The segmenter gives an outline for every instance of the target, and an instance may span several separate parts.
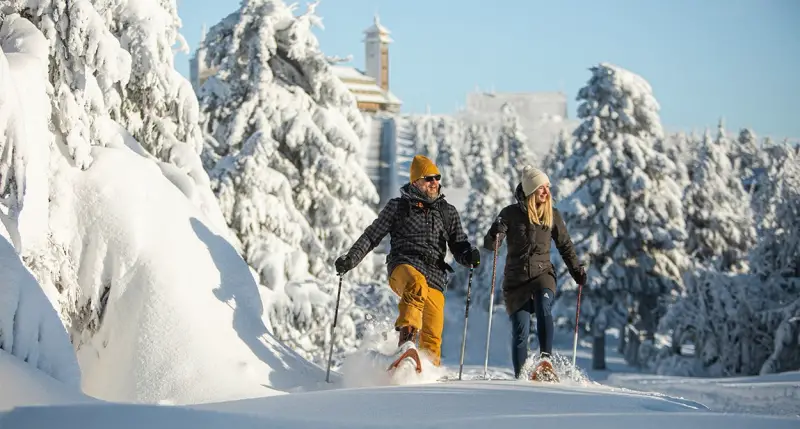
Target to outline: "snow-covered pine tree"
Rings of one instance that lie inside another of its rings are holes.
[[[765,361],[758,360],[760,374],[788,371],[800,369],[800,286],[800,165],[791,147],[786,146],[787,155],[783,163],[774,165],[768,172],[767,186],[772,189],[773,193],[768,204],[772,208],[762,232],[760,241],[751,254],[750,264],[753,273],[760,281],[751,284],[763,286],[755,292],[765,308],[757,313],[756,318],[764,328],[764,335],[771,340],[769,357]]]
[[[672,335],[672,347],[659,357],[656,370],[662,374],[692,376],[715,376],[754,375],[800,369],[800,256],[800,169],[796,163],[788,163],[781,167],[770,169],[765,182],[773,208],[766,216],[765,226],[760,233],[760,240],[749,256],[750,273],[737,275],[703,267],[698,268],[688,277],[686,294],[673,305],[662,320],[660,330]],[[682,356],[681,350],[684,345],[694,345],[694,355]]]
[[[559,133],[556,143],[552,145],[547,155],[543,161],[542,166],[551,178],[551,190],[553,198],[557,201],[563,197],[559,194],[558,187],[558,183],[562,174],[563,169],[567,159],[572,155],[572,141],[567,131],[562,129]]]
[[[591,68],[592,76],[579,92],[578,117],[583,120],[574,133],[575,143],[572,156],[567,162],[558,187],[565,198],[556,203],[563,215],[580,259],[589,262],[588,284],[586,289],[583,320],[590,322],[598,340],[593,349],[603,351],[605,329],[611,324],[621,326],[627,318],[626,303],[630,301],[644,320],[643,328],[650,336],[654,333],[658,316],[658,301],[682,290],[681,268],[687,264],[683,247],[686,235],[680,187],[674,180],[676,166],[668,157],[654,149],[654,141],[663,135],[658,113],[659,107],[650,86],[642,77],[612,64],[602,63]],[[575,289],[566,283],[569,276],[560,274],[562,291]],[[598,357],[597,366],[604,367],[604,357]]]
[[[501,124],[499,129],[498,142],[495,155],[495,171],[503,176],[509,185],[510,191],[512,195],[520,181],[520,176],[522,168],[526,165],[537,165],[536,160],[533,155],[528,146],[528,140],[523,131],[516,112],[512,105],[508,103],[504,103],[501,107]]]
[[[738,168],[743,180],[752,180],[756,170],[765,167],[765,161],[764,153],[759,149],[757,135],[749,128],[744,128],[740,130],[738,137],[734,146],[733,155],[738,161]]]
[[[148,0],[121,0],[112,5],[84,0],[63,1],[46,0],[37,2],[13,1],[2,8],[4,13],[15,12],[30,20],[45,36],[50,43],[50,80],[54,94],[52,101],[53,121],[56,141],[65,147],[77,166],[85,169],[91,165],[90,146],[127,146],[144,157],[156,160],[163,173],[206,214],[219,233],[231,239],[215,199],[209,188],[209,179],[200,161],[202,146],[197,100],[188,81],[174,67],[173,45],[186,43],[178,31],[181,24],[175,2]]]
[[[694,160],[695,149],[691,143],[689,138],[683,131],[657,140],[655,146],[656,150],[663,153],[676,165],[677,173],[674,178],[679,185],[684,189],[690,184],[689,176],[690,178],[689,168],[694,165]]]
[[[429,115],[412,115],[408,117],[412,125],[414,141],[417,153],[421,154],[433,160],[437,159],[438,153],[438,142],[436,137],[437,125],[437,117]]]
[[[474,124],[469,126],[467,133],[467,141],[470,158],[475,161],[471,168],[472,174],[472,186],[463,216],[465,226],[470,242],[480,243],[494,220],[501,209],[513,201],[513,194],[509,192],[505,178],[494,172],[492,155],[487,141],[482,139],[479,125]]]
[[[744,272],[747,268],[746,260],[748,251],[756,242],[755,221],[751,208],[750,197],[744,189],[739,174],[730,161],[736,157],[729,155],[732,150],[731,144],[721,131],[714,141],[707,130],[703,140],[700,156],[693,173],[693,179],[686,191],[684,205],[688,237],[685,249],[702,263],[709,263],[724,271]]]
[[[55,165],[61,165],[65,154],[69,166],[85,170],[93,164],[92,147],[103,146],[128,150],[150,161],[203,212],[216,233],[231,239],[217,203],[208,186],[208,177],[199,162],[198,106],[189,84],[173,68],[171,47],[180,41],[175,2],[138,1],[94,2],[85,0],[31,2],[19,0],[2,3],[0,14],[4,15],[4,41],[20,50],[15,59],[28,61],[18,70],[28,76],[30,82],[43,81],[29,97],[43,97],[49,108],[37,108],[27,113],[29,132],[37,135],[28,139],[26,175],[35,177],[35,186],[26,187],[25,203],[33,223],[29,223],[26,245],[20,251],[26,264],[43,286],[59,291],[59,312],[69,330],[77,336],[97,329],[106,302],[86,291],[96,285],[78,285],[75,272],[81,255],[72,255],[68,249],[74,233],[49,220],[51,206],[67,210],[75,203],[70,196],[52,191]],[[17,192],[22,183],[16,181]]]
[[[482,249],[483,238],[502,208],[513,201],[513,195],[508,190],[506,180],[494,171],[492,153],[485,131],[485,126],[474,123],[467,128],[466,137],[466,144],[468,148],[468,156],[475,163],[471,165],[472,177],[472,184],[462,219],[470,242],[481,248],[481,260],[485,261],[474,271],[472,296],[472,300],[478,308],[487,308],[491,282],[493,250]],[[453,290],[466,292],[468,273],[468,269],[459,265],[451,281]],[[506,247],[504,243],[498,251],[498,267],[495,290],[497,295],[500,291],[505,250]],[[495,306],[502,302],[495,299]]]
[[[25,123],[20,110],[20,95],[17,90],[5,52],[5,45],[0,52],[0,108],[0,161],[0,226],[4,227],[11,237],[15,248],[19,251],[22,245],[18,229],[19,216],[22,210],[25,191],[25,147],[26,142]]]
[[[199,92],[208,131],[219,144],[215,151],[217,157],[236,156],[246,141],[258,133],[262,142],[275,139],[278,149],[273,155],[281,158],[272,162],[273,169],[286,177],[292,188],[295,206],[308,220],[325,251],[308,248],[312,274],[317,275],[330,268],[330,263],[350,245],[376,215],[370,204],[377,203],[377,192],[357,160],[356,151],[364,132],[363,117],[358,115],[353,97],[334,75],[311,30],[319,21],[312,6],[306,14],[295,17],[292,9],[280,1],[253,0],[244,2],[235,19],[226,19],[210,29],[205,42],[210,67],[218,67],[217,73],[209,78]],[[216,165],[222,169],[229,163],[225,158]],[[212,179],[223,170],[215,168],[212,172]],[[247,233],[246,229],[236,231],[240,236]]]
[[[243,254],[264,285],[272,290],[269,314],[275,335],[309,359],[320,362],[326,357],[338,282],[333,276],[333,261],[348,248],[377,216],[371,205],[377,203],[378,193],[358,161],[357,149],[365,133],[364,121],[351,94],[333,73],[310,28],[321,23],[312,4],[306,13],[295,17],[293,8],[278,0],[245,0],[238,10],[210,29],[203,43],[206,49],[206,67],[217,69],[199,90],[205,129],[217,144],[206,148],[206,159],[216,164],[210,172],[213,188],[220,201],[228,223],[244,243]],[[385,273],[378,259],[367,258],[348,275],[341,306],[353,303],[352,282],[377,282]],[[356,339],[355,325],[364,321],[364,313],[357,308],[341,312],[335,347],[337,354],[351,350]]]
[[[461,188],[470,183],[470,178],[462,158],[463,149],[465,145],[466,132],[465,131],[466,125],[460,121],[451,117],[442,117],[439,121],[436,131],[438,151],[435,161],[442,175],[445,186]]]

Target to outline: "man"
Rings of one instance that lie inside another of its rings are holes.
[[[391,249],[387,259],[390,287],[399,297],[399,314],[394,326],[399,333],[398,348],[402,350],[413,347],[416,335],[420,333],[419,346],[434,366],[439,366],[441,357],[441,338],[444,320],[444,292],[447,280],[447,273],[453,270],[444,260],[448,245],[457,262],[465,266],[477,266],[480,261],[480,254],[477,248],[470,245],[461,224],[459,215],[454,206],[448,203],[440,192],[441,175],[436,165],[426,157],[417,154],[413,160],[410,169],[410,182],[399,189],[402,196],[389,200],[378,217],[365,231],[346,254],[337,259],[335,265],[338,273],[343,274],[356,266],[368,252],[375,248],[388,233],[391,238]]]

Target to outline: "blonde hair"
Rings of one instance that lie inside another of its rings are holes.
[[[542,225],[547,229],[549,229],[553,226],[553,215],[552,196],[548,193],[546,201],[537,207],[535,193],[531,193],[527,198],[527,211],[530,224]]]

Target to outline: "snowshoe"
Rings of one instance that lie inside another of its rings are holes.
[[[531,381],[545,382],[558,383],[560,380],[552,365],[548,359],[543,359],[536,367],[531,373],[530,378]]]
[[[415,344],[416,330],[411,327],[403,327],[398,329],[399,333],[398,350],[395,354],[395,358],[389,366],[387,370],[394,378],[398,372],[404,374],[408,372],[412,369],[418,374],[422,372],[422,365],[420,357]]]
[[[398,351],[397,358],[391,363],[387,369],[388,372],[395,372],[401,365],[405,366],[412,365],[416,372],[417,373],[422,372],[422,364],[417,350],[412,343],[409,342],[407,347],[403,347]]]

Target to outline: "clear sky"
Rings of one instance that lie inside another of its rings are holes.
[[[497,2],[473,0],[321,0],[317,10],[326,28],[314,30],[326,55],[353,56],[352,65],[364,68],[363,30],[370,26],[376,12],[382,24],[390,30],[394,42],[390,47],[390,88],[403,102],[403,112],[424,113],[429,105],[431,113],[452,113],[475,88],[514,92],[563,90],[569,99],[569,116],[575,117],[577,92],[589,77],[588,67],[605,60],[636,72],[649,81],[660,104],[662,123],[669,129],[702,130],[705,126],[714,127],[722,115],[730,132],[749,126],[760,136],[800,138],[800,0],[510,0]],[[196,48],[203,22],[210,27],[239,6],[240,0],[178,0],[182,31],[192,49]],[[177,70],[188,77],[188,55],[180,54],[176,57]],[[298,12],[305,10],[306,1],[298,2]]]

